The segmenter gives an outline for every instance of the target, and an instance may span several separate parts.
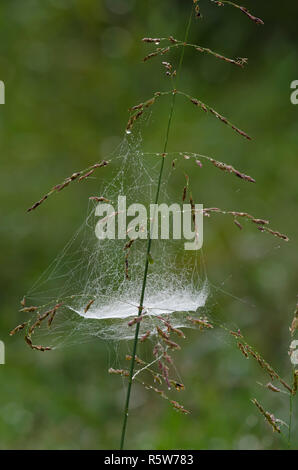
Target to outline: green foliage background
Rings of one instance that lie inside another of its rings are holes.
[[[125,387],[120,378],[108,376],[107,370],[117,358],[115,347],[100,340],[47,354],[38,354],[26,347],[21,336],[9,337],[8,332],[23,319],[18,311],[20,298],[63,247],[85,217],[88,197],[96,188],[96,180],[73,187],[48,201],[35,213],[27,214],[25,210],[49,188],[75,171],[108,155],[121,139],[128,115],[128,107],[150,97],[153,91],[170,88],[158,58],[142,65],[141,59],[150,49],[139,40],[145,36],[183,36],[191,1],[171,0],[143,2],[134,0],[2,0],[0,7],[0,78],[6,84],[6,103],[0,110],[1,180],[1,297],[0,338],[6,343],[6,365],[0,367],[0,449],[61,449],[118,448]],[[191,41],[212,48],[230,57],[249,57],[249,64],[244,70],[190,50],[186,52],[180,88],[212,105],[255,138],[251,143],[244,141],[223,125],[178,99],[169,150],[186,150],[206,154],[231,164],[256,178],[257,185],[249,185],[206,165],[192,177],[195,195],[205,206],[247,211],[272,220],[272,226],[289,235],[291,242],[285,244],[248,226],[241,232],[224,218],[214,218],[205,225],[204,253],[210,282],[219,289],[212,295],[213,311],[241,328],[251,342],[289,380],[290,366],[288,357],[289,327],[297,295],[297,107],[290,103],[290,83],[297,78],[297,5],[292,1],[245,1],[246,5],[266,22],[264,27],[258,27],[240,12],[229,7],[219,8],[206,0],[201,2],[204,19],[192,23]],[[270,429],[249,400],[256,396],[266,408],[282,419],[287,419],[287,399],[267,392],[255,383],[267,381],[253,361],[247,361],[224,340],[193,334],[176,360],[187,388],[180,400],[193,411],[190,417],[181,416],[152,394],[135,386],[127,442],[129,448],[171,449],[278,449],[286,446]],[[162,151],[169,103],[165,98],[143,132],[145,150]],[[183,174],[175,182],[183,188]]]

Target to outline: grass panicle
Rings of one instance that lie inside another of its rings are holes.
[[[144,268],[139,302],[134,316],[128,323],[128,327],[135,328],[131,354],[126,354],[125,359],[129,364],[128,368],[109,368],[108,373],[126,378],[128,383],[123,415],[120,449],[124,449],[127,431],[132,386],[134,381],[166,400],[175,411],[186,415],[191,412],[176,400],[176,394],[184,390],[185,386],[177,376],[175,365],[175,356],[181,349],[186,338],[184,331],[172,325],[170,315],[157,315],[151,317],[152,327],[140,336],[140,324],[147,320],[148,312],[144,303],[149,269],[152,258],[152,235],[148,229],[149,235],[144,260]],[[233,175],[246,182],[255,183],[255,179],[231,165],[200,153],[186,152],[167,153],[177,96],[181,97],[206,114],[211,115],[248,141],[253,140],[250,136],[223,115],[200,99],[192,96],[178,88],[185,50],[190,48],[197,53],[209,55],[224,62],[243,68],[247,63],[247,58],[230,58],[209,48],[189,42],[190,30],[193,18],[201,19],[203,17],[199,0],[192,0],[192,6],[183,41],[172,36],[166,37],[143,37],[144,44],[154,45],[155,49],[143,58],[145,63],[155,58],[161,59],[161,65],[166,74],[171,80],[172,88],[167,91],[158,91],[150,98],[130,108],[128,121],[126,127],[126,134],[130,135],[134,131],[134,126],[142,117],[147,110],[154,106],[159,99],[165,96],[171,96],[171,101],[168,120],[166,124],[164,144],[161,152],[153,154],[161,158],[154,201],[158,205],[166,158],[171,155],[177,156],[172,161],[173,171],[181,159],[195,163],[196,170],[201,171],[204,162],[225,173]],[[279,396],[286,395],[290,397],[289,427],[289,444],[291,439],[292,401],[297,392],[298,382],[298,372],[293,366],[290,386],[276,371],[245,339],[241,331],[233,331],[205,315],[190,316],[186,311],[187,326],[196,330],[201,334],[212,334],[216,328],[221,328],[233,338],[240,353],[248,360],[253,359],[271,380],[263,387]],[[34,333],[42,326],[50,329],[64,302],[40,306],[26,306],[26,298],[22,299],[20,312],[32,314],[32,318],[18,325],[10,332],[11,336],[25,330],[25,341],[31,349],[43,352],[50,351],[52,347],[33,344]],[[271,228],[268,220],[256,217],[244,211],[228,211],[215,207],[203,208],[203,216],[210,217],[212,213],[230,216],[237,227],[243,229],[242,223],[246,221],[252,223],[259,231],[267,233],[285,241],[289,241],[288,236]],[[55,186],[29,208],[28,212],[35,210],[50,196],[61,191],[75,181],[82,182],[92,176],[97,169],[107,166],[109,162],[105,160],[74,173]],[[282,434],[281,426],[285,424],[263,408],[255,397],[252,402],[275,433]],[[219,7],[231,6],[239,10],[257,25],[263,25],[264,21],[251,13],[247,8],[230,1],[209,0]],[[182,201],[189,200],[195,227],[195,205],[189,176],[185,175],[186,181],[182,191]],[[125,278],[128,282],[131,277],[130,272],[133,268],[129,262],[130,250],[136,240],[132,239],[125,243],[123,250]],[[298,330],[298,304],[290,328],[291,340]],[[144,343],[153,345],[145,360],[137,348]],[[176,50],[180,50],[180,56],[177,64],[170,62],[168,57]],[[90,200],[96,202],[111,202],[105,196],[89,196]],[[88,312],[96,299],[92,297],[84,307],[84,313]]]
[[[61,191],[75,181],[81,182],[89,177],[94,173],[96,169],[107,166],[109,162],[104,160],[102,162],[94,164],[86,169],[78,172],[73,173],[72,175],[66,178],[63,182],[52,187],[50,191],[44,195],[41,199],[34,203],[26,212],[31,212],[37,208],[47,199],[53,194]]]

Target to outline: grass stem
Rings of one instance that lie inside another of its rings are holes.
[[[135,332],[129,378],[128,379],[128,385],[124,411],[123,425],[122,429],[120,446],[120,450],[124,449],[125,440],[129,410],[131,392],[137,347],[138,339],[139,335],[140,323],[137,323]],[[142,287],[138,312],[138,316],[140,316],[142,312],[147,280],[149,264],[149,258],[152,242],[151,233],[149,233],[146,255],[144,273]],[[169,137],[174,112],[176,97],[176,93],[173,93],[169,117],[167,127],[163,153],[167,152]],[[161,158],[161,163],[155,199],[155,204],[158,204],[160,192],[162,178],[164,167],[165,158]],[[192,7],[185,34],[185,42],[187,41],[190,29],[193,13],[193,9]],[[185,48],[182,48],[177,74],[177,78],[180,76],[184,55]]]

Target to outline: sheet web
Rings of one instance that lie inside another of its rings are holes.
[[[98,240],[95,234],[95,227],[99,219],[95,214],[97,202],[90,201],[88,215],[85,221],[66,246],[26,295],[26,304],[38,306],[39,315],[58,304],[61,304],[50,327],[44,322],[34,332],[34,341],[55,348],[96,337],[115,341],[132,339],[134,335],[134,327],[127,324],[137,315],[146,257],[147,239],[137,239],[129,249],[124,249],[130,239]],[[155,324],[160,324],[159,316],[170,319],[174,328],[194,327],[187,317],[199,311],[201,316],[208,296],[208,282],[204,273],[201,277],[200,251],[184,251],[184,240],[159,240],[153,240],[144,304],[143,317],[140,328],[140,336],[149,330],[156,336]],[[104,197],[114,206],[117,217],[117,206],[118,196],[126,196],[126,204],[141,203],[149,210],[149,206],[154,200],[161,156],[143,154],[140,129],[124,138],[117,150],[108,158],[110,167],[110,176],[106,178],[104,172],[99,174],[100,184],[90,195]],[[168,194],[173,171],[171,155],[167,155],[166,169],[160,196],[160,203],[181,203],[182,187]]]

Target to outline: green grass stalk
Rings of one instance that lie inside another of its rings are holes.
[[[129,378],[128,379],[128,385],[124,410],[124,414],[120,446],[120,450],[123,450],[125,441],[129,411],[131,392],[137,347],[138,339],[139,335],[140,323],[137,323],[135,332]],[[149,233],[146,255],[144,273],[142,287],[138,312],[138,316],[140,316],[142,312],[147,280],[151,247],[152,242],[151,233]],[[176,93],[173,93],[169,117],[167,127],[163,153],[167,152],[169,138],[173,117],[176,99]],[[157,186],[155,201],[155,204],[158,204],[160,192],[162,178],[164,167],[165,158],[162,158]],[[185,42],[187,42],[191,25],[193,13],[193,9],[192,7],[185,34]],[[185,48],[183,48],[181,54],[177,74],[177,79],[180,75],[181,69],[183,61]]]

